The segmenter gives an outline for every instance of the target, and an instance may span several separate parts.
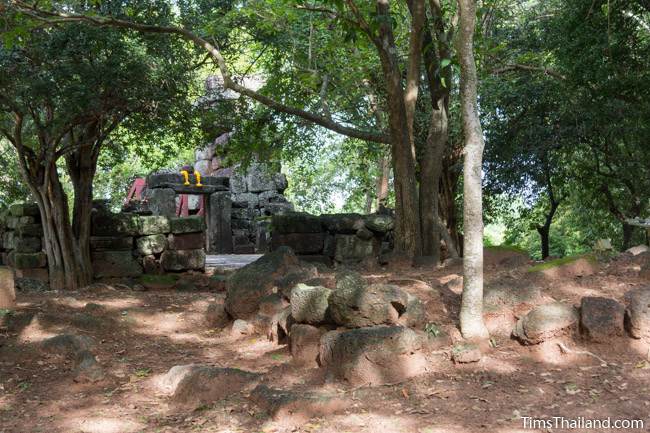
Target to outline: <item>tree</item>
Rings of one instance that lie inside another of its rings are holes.
[[[18,0],[14,0],[11,5],[24,14],[50,23],[83,22],[102,27],[121,27],[148,33],[163,33],[177,35],[190,41],[208,53],[218,67],[225,87],[264,105],[279,113],[295,116],[352,138],[390,144],[396,197],[396,249],[411,256],[423,254],[439,256],[439,224],[436,212],[441,174],[445,172],[439,161],[448,148],[448,100],[453,81],[451,77],[451,40],[455,29],[453,8],[445,7],[438,2],[409,1],[406,5],[380,0],[371,5],[359,5],[352,0],[304,5],[300,2],[279,5],[290,18],[299,10],[323,14],[323,20],[348,35],[343,45],[356,49],[362,39],[374,50],[372,54],[379,64],[381,75],[372,72],[365,82],[370,83],[371,92],[366,97],[377,96],[383,99],[378,105],[386,112],[386,129],[376,132],[351,126],[347,122],[334,119],[334,106],[322,113],[300,105],[284,102],[292,98],[270,97],[265,90],[257,91],[243,85],[233,76],[226,57],[232,34],[240,34],[242,27],[227,31],[229,20],[245,25],[245,19],[235,19],[217,7],[211,12],[211,3],[184,3],[181,12],[192,11],[184,25],[142,23],[141,18],[126,13],[101,16],[45,11]],[[414,126],[415,108],[420,95],[422,62],[424,63],[429,90],[431,115],[428,139],[423,152],[415,152],[417,133]],[[453,212],[454,180],[443,191],[448,194],[445,210]],[[268,33],[272,24],[264,21],[250,33],[256,40],[259,33]],[[318,99],[332,101],[327,96],[327,80],[323,79]],[[214,26],[216,18],[224,18],[226,26]],[[246,15],[246,9],[237,9],[238,18]],[[339,82],[348,77],[338,71]],[[206,11],[207,20],[201,20],[201,11]],[[407,53],[405,61],[400,54],[401,50]],[[456,219],[448,215],[448,223]],[[407,37],[395,38],[396,33]]]
[[[478,339],[488,338],[489,334],[483,320],[483,222],[482,199],[482,157],[484,145],[483,134],[478,113],[478,99],[477,95],[478,79],[474,55],[474,34],[476,22],[476,0],[459,0],[460,14],[459,39],[458,46],[461,69],[461,80],[460,85],[464,140],[464,167],[463,171],[464,199],[463,217],[464,233],[463,287],[460,316],[460,327],[463,338]]]
[[[182,43],[170,43],[159,38],[96,28],[81,24],[58,27],[19,27],[20,15],[9,16],[11,31],[21,28],[22,32],[8,32],[0,51],[0,67],[7,72],[0,77],[0,132],[15,147],[22,175],[40,209],[44,232],[44,249],[47,254],[51,288],[75,289],[87,284],[93,279],[89,245],[93,191],[92,184],[99,156],[103,148],[111,145],[111,136],[120,125],[136,127],[139,131],[155,130],[164,119],[174,115],[187,99],[190,54]],[[63,162],[73,187],[73,209],[69,210],[67,196],[60,175]],[[70,8],[84,12],[87,8],[69,3]],[[105,4],[106,11],[116,5]]]

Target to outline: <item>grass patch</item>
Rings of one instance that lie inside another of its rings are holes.
[[[487,246],[483,247],[487,250],[494,251],[512,252],[528,255],[528,251],[516,246],[501,244],[503,245],[495,245]]]
[[[553,260],[543,263],[538,264],[528,269],[528,272],[536,272],[543,271],[549,269],[572,263],[581,259],[587,259],[590,263],[595,264],[597,263],[597,258],[592,254],[582,254],[580,255],[569,256]]]
[[[179,276],[171,274],[159,275],[152,275],[146,274],[139,277],[139,281],[141,285],[150,284],[174,284],[179,280]]]

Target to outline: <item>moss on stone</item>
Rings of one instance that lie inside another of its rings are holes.
[[[581,259],[585,259],[593,264],[597,264],[598,260],[593,254],[584,254],[580,255],[569,256],[553,260],[535,265],[528,269],[528,272],[537,272],[546,270],[561,266],[575,262]]]

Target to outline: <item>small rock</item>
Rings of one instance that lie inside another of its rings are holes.
[[[104,370],[97,361],[94,355],[87,350],[76,353],[74,373],[75,374],[74,381],[82,383],[94,383],[103,380],[105,376]]]
[[[634,256],[636,256],[646,252],[650,251],[650,247],[646,246],[648,245],[640,245],[634,246],[626,250],[625,252],[630,254]]]
[[[240,319],[236,319],[233,323],[231,329],[231,336],[234,338],[239,338],[243,336],[252,335],[254,332],[254,326],[250,323],[244,320]]]

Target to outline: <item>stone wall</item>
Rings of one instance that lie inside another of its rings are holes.
[[[392,216],[381,214],[362,215],[353,213],[347,214],[324,214],[319,216],[298,212],[288,212],[288,213],[273,215],[271,225],[271,242],[273,251],[282,246],[289,247],[304,260],[318,261],[328,264],[357,264],[368,259],[373,260],[392,249],[392,235],[394,223]]]
[[[14,269],[15,286],[21,289],[30,288],[41,288],[49,285],[49,276],[47,266],[47,258],[43,250],[43,231],[38,206],[34,203],[19,203],[11,205],[5,218],[1,244],[2,248],[2,263]]]
[[[92,218],[91,253],[95,278],[113,278],[136,277],[142,274],[160,274],[169,272],[200,271],[205,270],[205,233],[206,227],[203,216],[196,216],[181,218],[158,215],[143,215],[124,213],[115,214],[101,208],[96,208]]]

